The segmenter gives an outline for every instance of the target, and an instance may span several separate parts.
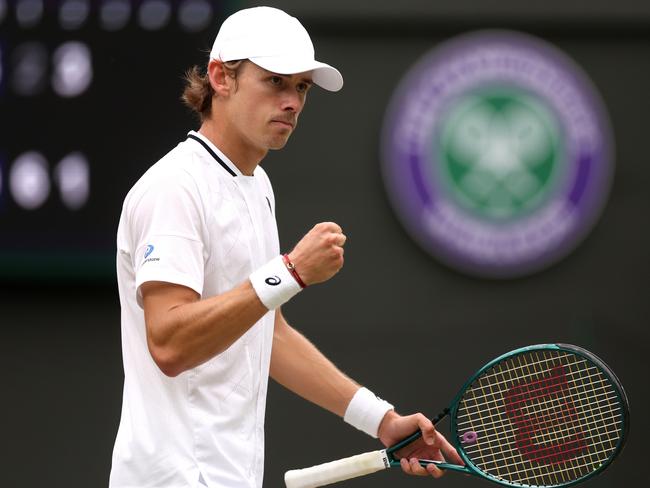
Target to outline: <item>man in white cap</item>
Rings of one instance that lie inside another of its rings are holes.
[[[259,165],[269,149],[282,149],[294,129],[312,83],[334,92],[343,86],[342,76],[335,68],[315,60],[311,38],[298,20],[275,8],[259,7],[235,12],[221,25],[204,74],[196,67],[188,72],[184,100],[201,117],[201,127],[149,169],[129,192],[124,203],[117,236],[117,268],[122,317],[122,338],[125,379],[121,420],[114,449],[110,484],[111,488],[194,488],[203,486],[225,488],[262,487],[265,401],[269,375],[295,393],[331,411],[388,446],[420,428],[424,438],[401,462],[406,473],[440,477],[441,471],[432,465],[422,469],[415,457],[461,461],[454,449],[422,414],[399,416],[391,406],[344,375],[298,332],[286,323],[279,307],[304,288],[330,279],[342,267],[345,236],[337,223],[317,223],[289,254],[280,254],[273,192],[267,175]]]

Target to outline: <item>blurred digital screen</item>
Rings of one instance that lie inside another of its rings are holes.
[[[237,7],[236,2],[199,0],[0,0],[0,281],[10,279],[106,278],[114,275],[115,235],[124,195],[146,169],[184,137],[194,119],[179,101],[184,70],[195,64],[206,64],[207,52],[223,18]]]

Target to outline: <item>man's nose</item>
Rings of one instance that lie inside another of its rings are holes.
[[[303,99],[301,95],[297,91],[293,90],[287,90],[283,95],[282,103],[281,107],[283,111],[289,111],[299,113],[302,108],[303,103]]]

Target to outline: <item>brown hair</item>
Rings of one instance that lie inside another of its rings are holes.
[[[201,122],[211,116],[211,105],[212,99],[215,93],[211,85],[207,71],[202,73],[199,67],[195,65],[186,72],[184,77],[185,85],[181,98],[185,105],[199,115]],[[235,90],[236,88],[236,79],[244,60],[234,60],[223,63],[226,75],[232,77],[235,81]]]

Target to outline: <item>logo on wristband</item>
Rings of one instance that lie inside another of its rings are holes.
[[[275,275],[265,279],[265,283],[269,284],[267,285],[275,286],[279,285],[281,283],[281,279],[276,275]]]

